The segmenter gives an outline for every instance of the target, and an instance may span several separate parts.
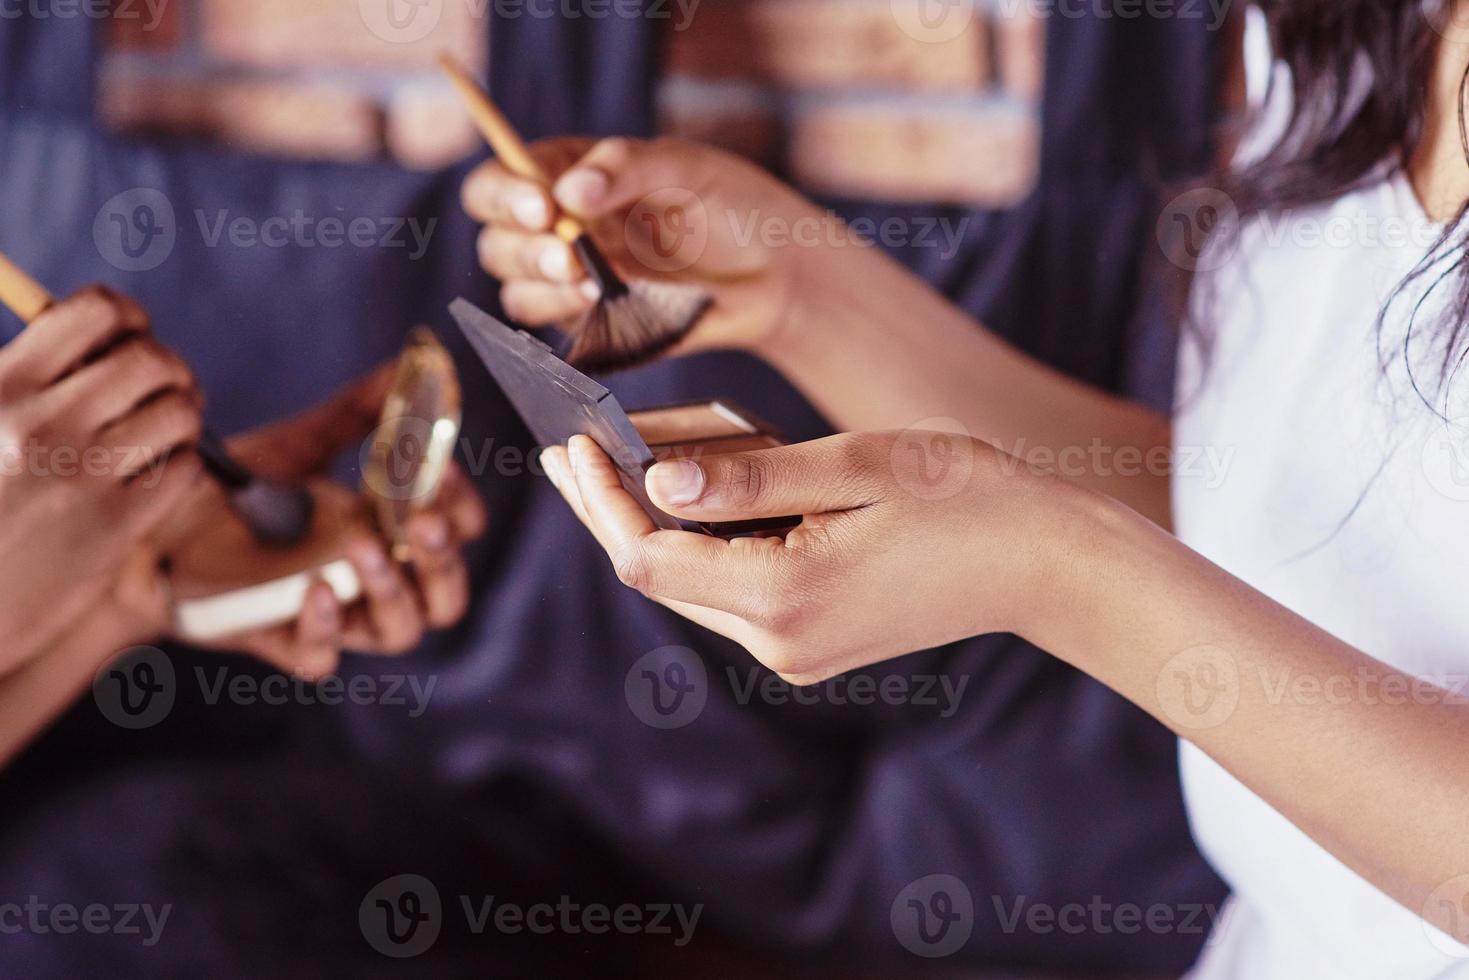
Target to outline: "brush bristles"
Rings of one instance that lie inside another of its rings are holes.
[[[642,365],[655,359],[687,336],[711,306],[712,298],[702,287],[671,283],[632,281],[626,294],[597,304],[575,329],[569,361],[579,369],[595,373],[605,373]]]

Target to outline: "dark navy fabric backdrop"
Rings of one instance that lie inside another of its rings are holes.
[[[1006,931],[996,910],[1016,902],[1217,903],[1223,890],[1191,848],[1179,800],[1172,738],[1108,691],[1014,639],[993,637],[907,658],[868,673],[969,678],[959,712],[943,719],[935,707],[738,703],[750,658],[618,586],[603,555],[542,480],[488,472],[480,480],[495,526],[473,555],[478,602],[468,621],[401,664],[351,657],[348,674],[414,673],[437,684],[422,716],[386,706],[211,705],[195,677],[224,663],[251,677],[265,672],[247,662],[173,650],[181,693],[166,722],[140,733],[116,729],[85,701],[0,781],[0,902],[35,894],[57,901],[167,902],[175,906],[163,941],[151,948],[114,936],[20,934],[0,939],[0,976],[236,974],[375,975],[394,966],[367,947],[358,928],[358,902],[377,881],[406,871],[429,876],[443,894],[547,900],[704,903],[696,951],[759,948],[796,959],[922,967],[896,940],[888,916],[901,888],[930,873],[957,875],[975,897],[975,931],[962,951],[940,964],[1178,971],[1190,962],[1202,935]],[[468,391],[468,445],[527,445],[525,433],[452,331],[444,307],[457,294],[492,305],[494,289],[474,263],[474,228],[458,211],[459,172],[425,175],[385,166],[318,165],[112,138],[94,128],[91,42],[81,20],[0,20],[0,247],[59,291],[102,280],[140,297],[159,333],[193,362],[210,396],[210,422],[232,433],[306,406],[392,354],[414,323],[432,323],[458,354]],[[1008,214],[976,214],[962,253],[948,264],[921,250],[899,256],[1019,345],[1080,376],[1115,387],[1127,376],[1129,324],[1157,186],[1206,162],[1215,39],[1200,21],[1052,20],[1041,188]],[[528,135],[651,132],[656,21],[522,18],[496,23],[491,33],[496,94]],[[629,405],[729,395],[804,439],[824,426],[791,388],[756,361],[721,354],[646,368],[611,382]],[[438,219],[429,254],[414,262],[407,249],[210,247],[199,218],[294,215]],[[564,945],[472,936],[451,921],[435,949],[412,963],[412,973],[522,975],[569,953],[580,972],[634,973],[647,945],[578,937]],[[695,650],[708,670],[708,703],[696,721],[676,731],[647,727],[628,708],[623,681],[638,658],[668,644]],[[136,187],[162,190],[175,210],[178,244],[156,270],[124,274],[93,243],[93,221],[105,202]],[[850,217],[935,211],[833,201]]]

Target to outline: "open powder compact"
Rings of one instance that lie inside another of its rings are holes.
[[[209,642],[296,619],[313,579],[324,579],[344,605],[356,601],[363,592],[354,567],[344,554],[345,543],[354,532],[377,531],[399,562],[407,558],[407,519],[432,503],[452,458],[461,423],[461,391],[452,358],[428,328],[418,328],[399,357],[396,376],[375,431],[362,450],[362,486],[357,492],[325,479],[308,483],[316,504],[312,530],[303,542],[288,549],[264,549],[228,506],[222,492],[211,486],[178,521],[179,544],[168,549],[175,627],[182,639]]]
[[[609,390],[557,357],[550,347],[524,331],[515,330],[461,298],[450,306],[452,315],[495,380],[541,446],[561,445],[577,434],[590,436],[617,465],[624,486],[660,528],[704,533],[725,538],[780,535],[801,523],[800,516],[742,522],[704,523],[679,520],[655,507],[647,496],[643,477],[655,462],[678,458],[694,458],[777,447],[785,444],[770,426],[729,401],[719,400],[626,413]]]

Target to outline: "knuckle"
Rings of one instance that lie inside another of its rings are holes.
[[[635,544],[625,547],[613,556],[613,566],[618,579],[625,586],[636,591],[646,594],[652,585],[653,578],[652,567],[644,548]]]
[[[77,316],[95,324],[107,333],[112,333],[120,330],[124,323],[124,314],[123,307],[118,297],[105,287],[93,284],[80,290],[68,302]]]
[[[202,432],[203,424],[201,415],[184,395],[175,393],[159,403],[160,420],[159,425],[160,429],[171,437],[188,442],[196,441]]]
[[[501,264],[499,260],[497,247],[498,237],[497,229],[493,225],[488,225],[478,234],[477,245],[477,252],[480,264],[486,271],[497,276],[501,274]]]
[[[731,503],[737,506],[757,505],[765,498],[770,484],[770,466],[763,457],[752,454],[730,456],[726,464],[725,485]]]
[[[21,451],[36,432],[37,427],[36,422],[30,414],[16,409],[0,412],[0,451],[15,452]]]
[[[614,166],[619,166],[629,161],[634,153],[635,142],[627,137],[619,136],[603,138],[594,147],[591,154],[592,158],[605,165]]]

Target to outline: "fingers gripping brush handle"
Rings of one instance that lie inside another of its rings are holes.
[[[275,483],[258,478],[231,457],[217,436],[206,429],[196,447],[205,469],[228,491],[231,504],[259,541],[270,546],[288,546],[299,542],[310,530],[314,513],[313,497],[303,488]],[[54,302],[49,292],[4,256],[0,254],[0,301],[28,324],[39,316]]]
[[[535,158],[508,119],[474,78],[451,55],[444,53],[439,56],[439,63],[461,96],[472,119],[502,164],[513,173],[548,190],[553,186],[553,179]],[[590,239],[583,225],[573,217],[561,215],[552,229],[556,235],[572,247],[588,273],[602,290],[605,298],[611,298],[606,294],[625,295],[629,290]]]

